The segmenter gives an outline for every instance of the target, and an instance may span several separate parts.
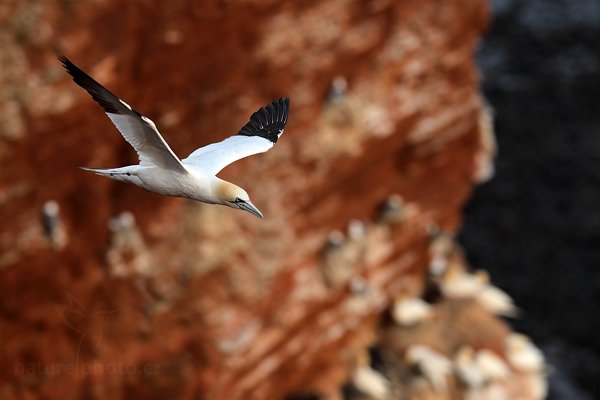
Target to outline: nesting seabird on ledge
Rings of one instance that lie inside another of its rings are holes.
[[[112,179],[130,183],[159,194],[187,198],[207,203],[223,205],[244,210],[262,218],[262,214],[251,202],[249,196],[245,190],[216,176],[225,166],[248,156],[268,151],[277,141],[283,132],[289,116],[289,98],[280,98],[255,112],[237,134],[217,143],[210,144],[194,151],[187,158],[180,160],[174,153],[163,138],[152,121],[139,113],[80,69],[64,56],[58,58],[77,84],[86,90],[104,109],[106,113],[125,139],[138,153],[140,164],[118,168],[106,169],[82,168]]]

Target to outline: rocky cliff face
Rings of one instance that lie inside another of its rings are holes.
[[[461,350],[488,351],[510,363],[509,331],[473,293],[448,292],[447,285],[466,276],[481,286],[488,282],[464,273],[464,262],[449,238],[460,224],[460,209],[476,182],[489,177],[494,146],[489,121],[480,97],[473,53],[488,17],[485,2],[337,1],[281,4],[277,1],[133,3],[112,2],[5,2],[0,8],[1,71],[0,212],[1,358],[0,393],[2,398],[152,398],[263,399],[315,395],[338,399],[345,383],[347,398],[357,389],[373,398],[405,395],[411,398],[457,398],[480,387],[460,376]],[[135,155],[100,110],[62,71],[54,52],[65,53],[104,84],[155,122],[177,155],[185,156],[196,148],[235,133],[255,109],[281,94],[291,96],[291,122],[273,151],[234,163],[221,176],[245,187],[265,216],[264,220],[229,209],[154,195],[77,170],[77,166],[108,167],[136,162]],[[500,383],[484,388],[538,399],[544,388],[539,369],[523,369],[514,359]],[[398,311],[397,301],[425,298],[418,317]],[[429,368],[432,352],[450,363],[432,375]],[[373,380],[381,382],[379,395],[366,387]]]

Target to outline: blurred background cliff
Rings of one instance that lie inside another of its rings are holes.
[[[597,78],[600,7],[594,0],[560,1],[436,1],[346,0],[289,2],[271,1],[4,1],[0,3],[0,346],[0,399],[52,399],[484,399],[597,398],[600,393],[594,379],[600,371],[596,312],[600,280],[594,264],[595,147]],[[81,171],[78,166],[107,167],[136,163],[136,155],[95,103],[67,77],[55,56],[61,52],[153,121],[179,157],[236,132],[258,107],[283,94],[291,97],[290,123],[274,150],[230,165],[221,176],[245,187],[265,216],[264,221],[234,210],[155,195]]]

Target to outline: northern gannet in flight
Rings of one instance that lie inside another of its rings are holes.
[[[262,218],[262,214],[251,202],[249,196],[245,190],[216,176],[224,167],[235,161],[251,155],[268,151],[283,133],[289,115],[289,98],[280,98],[255,112],[237,134],[217,143],[210,144],[195,150],[187,158],[180,160],[174,153],[163,138],[152,121],[139,113],[84,72],[64,56],[58,56],[61,62],[76,83],[87,91],[104,109],[108,116],[127,142],[137,151],[140,163],[119,168],[105,169],[82,168],[109,178],[130,183],[159,194],[187,198],[207,203],[218,204],[247,211]]]

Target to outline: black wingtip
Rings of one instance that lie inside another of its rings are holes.
[[[61,54],[57,56],[57,57],[60,62],[67,72],[75,81],[75,75],[77,74],[77,70],[79,70],[79,68],[74,64],[64,55]]]
[[[276,143],[280,135],[282,134],[288,119],[290,102],[288,97],[281,97],[274,100],[266,106],[259,109],[251,116],[249,121],[238,133],[238,135],[251,136],[259,136],[267,139],[273,143]]]
[[[99,83],[78,67],[65,56],[63,55],[58,55],[57,58],[72,78],[74,82],[87,91],[97,103],[101,105],[107,113],[120,114],[121,112],[118,98]],[[132,109],[132,111],[139,115],[139,113]]]
[[[57,57],[59,61],[64,65],[62,66],[66,66],[66,65],[71,63],[71,61],[63,54],[58,54]]]
[[[57,56],[58,59],[69,74],[75,79],[79,74],[83,72],[80,68],[79,68],[64,55],[63,56],[62,54]]]

